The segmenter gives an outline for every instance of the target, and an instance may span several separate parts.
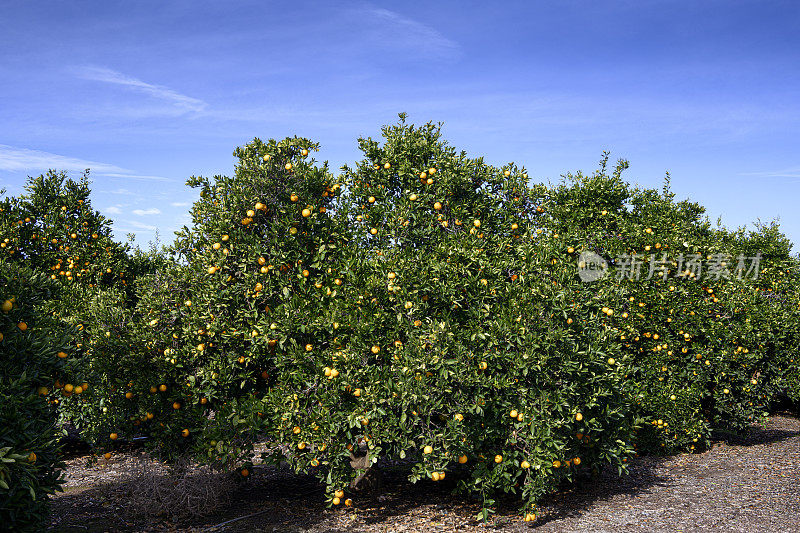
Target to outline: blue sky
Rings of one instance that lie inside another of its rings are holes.
[[[510,161],[526,166],[534,181],[557,181],[564,172],[594,169],[604,149],[631,162],[628,181],[659,188],[668,170],[677,196],[705,204],[713,222],[719,215],[728,228],[777,218],[794,243],[800,242],[800,37],[800,1],[667,0],[480,2],[369,2],[166,1],[39,2],[0,0],[0,187],[18,195],[26,178],[52,167],[71,171],[92,168],[93,205],[113,220],[118,239],[133,231],[144,247],[158,229],[164,242],[188,219],[187,211],[196,194],[183,184],[190,175],[232,174],[234,148],[252,139],[303,135],[323,144],[317,159],[329,160],[333,168],[358,160],[357,137],[375,136],[403,110],[412,122],[444,121],[444,136],[454,145],[499,166]]]

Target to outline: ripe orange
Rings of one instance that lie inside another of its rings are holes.
[[[240,471],[241,475],[244,477],[248,477],[249,475],[249,470],[246,468],[242,468]]]
[[[495,463],[501,463],[503,460],[503,456],[498,454],[499,455],[496,455],[494,459]]]
[[[18,324],[18,328],[22,331],[24,332],[25,331],[28,329],[28,325],[24,322],[19,322]]]
[[[189,436],[190,432],[188,429],[183,429],[181,432],[181,434],[184,438]]]
[[[68,356],[69,355],[62,351],[61,351],[57,353],[57,357],[62,358],[62,359],[68,357]]]
[[[118,438],[118,434],[116,433],[111,433],[109,436],[110,439],[113,440],[117,440]]]
[[[431,454],[433,450],[432,446],[428,445],[424,447],[423,452],[425,454]]]

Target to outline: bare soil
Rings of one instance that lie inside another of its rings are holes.
[[[504,499],[486,524],[474,518],[481,506],[480,501],[450,494],[457,480],[409,484],[400,468],[387,468],[382,494],[354,498],[354,507],[327,509],[322,486],[314,478],[271,467],[256,466],[249,480],[235,486],[227,504],[211,515],[178,521],[127,512],[140,461],[155,462],[135,448],[116,452],[111,459],[91,463],[92,456],[84,451],[68,460],[66,491],[53,498],[50,531],[115,532],[240,532],[263,531],[341,532],[520,531],[552,532],[569,531],[604,532],[715,531],[744,532],[800,532],[800,419],[786,412],[773,415],[765,427],[753,426],[745,437],[719,435],[708,452],[667,457],[637,457],[631,462],[629,475],[621,477],[611,472],[546,499],[536,523],[524,523],[517,513],[518,502]]]

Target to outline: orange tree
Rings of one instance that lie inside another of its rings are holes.
[[[107,348],[108,352],[97,357],[98,348],[89,349],[91,335],[110,335],[110,329],[124,323],[117,314],[130,312],[134,304],[133,283],[137,274],[153,268],[148,259],[131,260],[128,247],[113,241],[110,221],[92,209],[88,173],[73,181],[64,172],[51,171],[29,179],[21,196],[7,199],[15,215],[1,244],[6,260],[30,267],[33,271],[45,274],[56,284],[46,305],[47,313],[75,327],[77,334],[71,349],[67,351],[69,359],[76,362],[71,382],[57,380],[58,397],[54,398],[59,405],[62,418],[74,422],[92,440],[98,414],[108,410],[105,400],[108,387],[94,387],[105,383],[103,377],[115,372],[118,361],[129,349],[128,345],[121,346],[119,336],[100,348]]]
[[[141,434],[149,436],[156,452],[167,458],[190,455],[225,469],[245,462],[257,438],[272,437],[280,420],[274,405],[287,403],[309,386],[307,376],[316,374],[316,362],[335,340],[336,329],[329,317],[337,302],[340,281],[339,252],[347,241],[337,228],[333,209],[339,188],[325,166],[317,166],[308,154],[318,147],[306,139],[290,138],[279,142],[255,140],[234,152],[239,160],[233,177],[191,178],[188,184],[200,189],[200,198],[192,208],[192,225],[179,232],[172,250],[174,257],[151,275],[138,278],[139,305],[124,330],[95,340],[99,343],[120,343],[128,352],[112,379],[109,411],[117,414],[105,418],[99,433],[104,441]]]
[[[67,358],[72,331],[43,312],[43,308],[55,289],[55,283],[41,274],[0,257],[0,523],[14,531],[40,531],[46,516],[48,496],[61,489],[61,472],[65,468],[59,457],[58,438],[60,434],[54,402],[49,399],[54,377],[62,379],[69,374],[70,363]],[[8,235],[9,227],[7,217],[9,203],[4,201],[0,221],[0,235]]]
[[[599,170],[591,176],[568,175],[564,183],[546,194],[551,216],[547,221],[548,227],[564,236],[563,247],[572,256],[571,269],[591,252],[608,261],[608,276],[591,284],[594,289],[614,286],[614,297],[594,304],[587,302],[618,336],[622,358],[633,362],[630,374],[639,416],[644,425],[636,439],[641,449],[668,452],[697,449],[709,443],[711,428],[739,430],[764,412],[775,391],[777,349],[772,328],[789,317],[784,309],[773,308],[766,315],[762,305],[751,298],[757,285],[750,274],[738,279],[737,270],[741,265],[746,275],[757,249],[764,243],[752,238],[724,238],[725,231],[712,229],[701,206],[691,202],[675,202],[667,183],[662,191],[633,189],[620,178],[628,163],[621,161],[609,176],[605,157]],[[764,334],[770,340],[760,341],[751,334],[753,325],[763,319],[771,324]],[[790,331],[796,329],[796,318]]]
[[[739,318],[736,325],[740,330],[737,334],[742,338],[747,338],[755,348],[750,355],[739,353],[739,357],[752,360],[753,372],[749,379],[739,384],[741,388],[753,390],[758,396],[758,403],[765,406],[783,395],[796,403],[800,398],[800,375],[796,362],[800,339],[800,293],[800,263],[797,258],[790,255],[791,243],[781,231],[776,223],[768,224],[757,223],[754,230],[747,232],[743,229],[732,232],[721,232],[721,239],[747,257],[760,257],[751,276],[752,282],[742,287],[736,295],[737,307],[733,310]]]
[[[128,267],[128,249],[113,240],[110,221],[91,208],[88,174],[84,174],[78,181],[68,178],[65,173],[51,170],[41,176],[29,178],[23,195],[13,199],[19,219],[11,234],[6,236],[3,243],[8,259],[22,261],[37,271],[48,273],[51,278],[68,287],[79,285],[89,289],[102,289],[116,285],[125,286]]]
[[[355,454],[368,457],[356,464],[364,468],[384,456],[412,461],[411,480],[443,480],[449,471],[461,477],[460,488],[483,495],[486,514],[497,491],[521,493],[530,519],[536,502],[563,481],[610,464],[621,469],[631,452],[632,425],[622,369],[607,352],[610,340],[604,326],[570,317],[570,291],[580,288],[573,278],[553,269],[557,239],[541,230],[542,207],[533,202],[524,170],[511,165],[498,169],[458,152],[441,139],[439,128],[431,124],[416,128],[402,118],[397,125],[383,128],[383,144],[368,138],[359,142],[365,157],[355,168],[343,168],[347,191],[340,212],[352,230],[353,263],[342,279],[344,305],[333,310],[339,339],[307,380],[321,384],[296,397],[285,391],[280,440],[291,442],[289,458],[299,469],[322,464],[321,476],[328,482],[330,502],[338,504],[355,473],[349,465]]]

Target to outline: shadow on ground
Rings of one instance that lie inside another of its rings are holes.
[[[751,446],[775,443],[797,436],[800,432],[793,430],[771,427],[765,427],[757,425],[752,425],[747,432],[741,434],[737,434],[724,431],[713,431],[712,436],[714,441],[723,443],[727,445],[746,446]],[[774,413],[772,416],[787,416],[792,417],[799,415],[792,411]]]
[[[448,472],[447,480],[440,482],[425,480],[413,485],[407,481],[408,470],[405,465],[387,463],[382,470],[384,479],[383,488],[379,493],[355,495],[353,508],[329,509],[326,504],[324,488],[314,477],[297,475],[290,471],[271,467],[255,467],[250,480],[238,484],[231,490],[226,503],[211,515],[170,521],[168,516],[154,517],[140,508],[132,509],[131,497],[134,481],[130,478],[84,487],[75,487],[54,499],[51,532],[151,531],[236,532],[263,531],[354,531],[364,529],[386,531],[417,531],[420,521],[445,531],[476,528],[480,523],[476,517],[482,506],[482,500],[473,496],[452,494],[459,480],[459,471]],[[535,526],[541,526],[567,519],[577,519],[599,503],[619,495],[634,497],[656,493],[663,487],[671,485],[673,480],[663,477],[663,464],[672,458],[647,456],[631,459],[628,474],[619,478],[616,471],[606,470],[598,478],[582,480],[542,500],[540,517]],[[745,436],[721,435],[723,445],[750,446],[780,442],[799,435],[796,426],[773,425],[768,428],[753,426]],[[498,501],[493,519],[483,528],[507,531],[526,531],[529,526],[519,521],[519,499],[503,496]]]

